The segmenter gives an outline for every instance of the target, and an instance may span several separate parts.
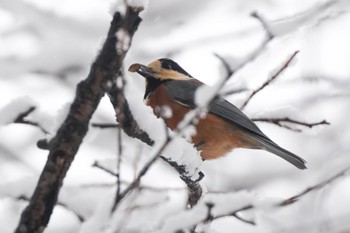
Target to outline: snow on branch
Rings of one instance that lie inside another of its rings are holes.
[[[202,190],[198,182],[204,177],[203,173],[199,171],[197,166],[193,167],[189,164],[185,164],[181,165],[177,161],[173,161],[169,158],[161,155],[167,148],[170,144],[176,141],[184,132],[189,127],[193,125],[193,120],[194,122],[200,114],[199,112],[193,115],[189,118],[185,118],[178,126],[174,131],[174,134],[169,134],[167,129],[165,129],[166,133],[165,141],[155,144],[150,160],[144,165],[134,180],[120,193],[119,198],[115,200],[114,205],[113,203],[112,211],[115,211],[120,202],[132,191],[138,187],[140,183],[141,179],[148,171],[155,162],[160,156],[178,171],[182,180],[186,183],[190,191],[189,196],[189,201],[190,207],[197,203],[202,194]]]
[[[154,142],[147,133],[140,128],[135,119],[129,107],[129,105],[126,99],[122,89],[117,85],[117,81],[113,81],[115,82],[110,83],[110,87],[107,91],[109,97],[114,109],[116,113],[116,119],[119,123],[118,126],[122,128],[125,133],[132,138],[136,138],[140,140],[148,145],[153,146]],[[105,127],[98,124],[94,126],[103,128]],[[116,78],[121,79],[120,75]]]
[[[229,63],[221,55],[214,53],[214,54],[222,63],[225,69],[227,74],[225,79],[227,80],[239,70],[258,57],[264,50],[266,46],[275,36],[270,27],[267,21],[257,12],[252,12],[251,16],[257,19],[261,24],[265,32],[266,36],[265,40],[261,44],[245,61],[236,68],[232,69]],[[278,118],[273,118],[266,117],[262,118],[255,118],[251,120],[255,121],[259,121],[264,122],[271,123],[290,130],[301,132],[301,130],[297,128],[287,125],[288,123],[291,124],[299,125],[310,128],[320,125],[329,125],[329,121],[323,120],[319,122],[311,123],[296,120],[288,117]],[[251,101],[253,97],[261,91],[267,86],[271,84],[275,79],[279,77],[281,73],[287,69],[290,64],[299,52],[300,51],[295,51],[279,69],[267,80],[258,88],[251,93],[239,109],[243,110],[250,101]],[[224,95],[229,95],[239,93],[247,90],[243,89],[239,89],[235,90],[229,91],[221,94]]]
[[[161,158],[175,168],[178,173],[180,174],[180,178],[185,182],[189,190],[188,204],[190,208],[191,207],[195,206],[202,195],[202,188],[199,182],[203,177],[204,179],[204,175],[205,174],[200,171],[198,172],[198,176],[199,175],[197,179],[192,179],[192,176],[187,175],[188,173],[186,167],[186,165],[182,164],[182,165],[177,163],[177,162],[171,160],[171,158],[163,157],[165,156],[160,156],[160,158]]]
[[[14,100],[9,103],[2,108],[0,110],[0,125],[4,124],[17,123],[31,125],[35,127],[38,127],[43,133],[47,134],[49,132],[43,128],[40,124],[31,120],[26,119],[30,114],[36,110],[35,104],[33,100],[27,97],[21,97],[19,98]]]
[[[232,193],[208,194],[202,198],[196,206],[190,210],[186,210],[173,216],[169,217],[165,220],[163,224],[157,232],[167,233],[168,232],[194,232],[198,224],[205,223],[221,216],[227,216],[228,213],[232,213],[232,210],[244,210],[246,206],[250,206],[250,203],[254,202],[254,195],[245,191],[240,191],[242,192]]]
[[[165,220],[164,224],[159,232],[189,232],[195,232],[196,228],[201,224],[205,224],[219,218],[228,217],[233,217],[247,224],[256,225],[254,219],[246,219],[240,216],[240,213],[249,210],[256,210],[260,208],[270,207],[281,208],[295,203],[308,194],[319,190],[345,176],[348,172],[350,168],[347,167],[329,178],[307,188],[299,193],[281,201],[276,202],[260,203],[264,201],[255,200],[254,196],[250,193],[245,192],[213,194],[214,193],[208,193],[193,209],[185,211],[169,218]]]
[[[89,74],[87,78],[78,84],[75,98],[70,108],[70,110],[65,120],[60,127],[55,136],[49,144],[49,153],[47,162],[43,170],[33,195],[30,200],[29,204],[22,213],[18,227],[15,231],[16,233],[31,232],[35,233],[44,231],[50,219],[53,209],[57,202],[58,194],[63,183],[64,178],[88,130],[89,122],[101,99],[105,93],[109,83],[114,79],[116,73],[120,70],[125,53],[117,53],[116,48],[117,39],[116,32],[122,27],[126,29],[131,39],[141,20],[139,14],[142,8],[134,7],[128,7],[127,14],[123,17],[118,11],[114,14],[106,40],[100,52],[92,66]]]
[[[33,122],[35,121],[25,119],[26,117],[36,109],[36,107],[31,107],[26,111],[25,111],[18,115],[18,116],[14,121],[14,123],[26,124],[34,126],[39,128],[44,134],[48,134],[49,132],[42,127],[38,122]]]
[[[198,175],[194,175],[193,171],[189,176],[188,171],[192,169],[186,164],[180,164],[161,154],[170,142],[175,138],[167,134],[167,138],[157,151],[154,152],[150,159],[142,169],[132,183],[129,184],[126,189],[119,194],[112,209],[115,210],[121,200],[134,189],[138,187],[141,179],[158,158],[159,157],[177,170],[181,178],[186,184],[189,189],[189,205],[192,206],[198,201],[202,194],[202,190],[198,182],[203,178],[204,174],[198,170]],[[117,118],[116,119],[119,124],[93,124],[94,127],[106,128],[113,127],[120,127],[129,136],[140,140],[150,146],[153,146],[155,142],[147,133],[140,128],[131,111],[127,100],[121,87],[121,82],[119,80],[110,83],[110,87],[107,91],[111,102],[116,113]],[[193,119],[186,123],[181,129],[177,130],[177,134],[181,134],[189,126],[190,126],[198,115],[195,115]],[[121,78],[120,74],[117,78]]]

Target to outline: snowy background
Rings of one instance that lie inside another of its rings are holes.
[[[309,122],[316,122],[326,119],[331,125],[312,128],[299,127],[303,132],[296,132],[266,123],[259,123],[259,127],[277,143],[307,160],[308,170],[300,171],[281,159],[266,152],[239,149],[220,159],[203,163],[201,167],[206,176],[201,182],[207,193],[204,198],[217,203],[218,212],[249,203],[256,205],[256,209],[244,213],[245,218],[255,220],[256,227],[232,217],[219,218],[203,228],[207,232],[326,232],[342,233],[350,231],[350,178],[346,174],[329,184],[304,196],[293,205],[281,208],[272,208],[269,204],[288,198],[331,177],[350,166],[350,44],[350,0],[306,0],[302,1],[286,0],[234,0],[193,0],[150,0],[145,11],[140,14],[143,19],[124,64],[125,71],[130,64],[137,62],[145,64],[162,57],[172,58],[194,77],[212,85],[221,77],[226,75],[223,63],[213,54],[218,54],[229,62],[232,68],[236,67],[260,46],[266,35],[259,21],[249,15],[256,10],[269,25],[276,36],[255,60],[250,62],[229,80],[224,90],[241,89],[255,90],[296,50],[300,51],[293,63],[277,80],[255,96],[245,109],[245,113],[251,117],[288,117]],[[48,152],[37,148],[37,140],[52,137],[62,121],[75,94],[75,85],[87,76],[90,66],[102,44],[111,19],[111,0],[63,0],[0,0],[0,232],[13,232],[21,213],[32,193],[45,162]],[[59,204],[55,209],[46,232],[171,232],[174,225],[185,226],[185,221],[205,213],[206,209],[200,205],[191,212],[183,213],[187,195],[185,186],[171,166],[159,160],[142,181],[141,190],[122,205],[117,213],[110,219],[109,212],[115,191],[115,177],[91,165],[96,161],[105,167],[115,170],[117,147],[117,130],[91,127],[68,173],[59,197]],[[126,94],[136,119],[153,136],[160,130],[150,131],[160,123],[143,103],[144,80],[137,75],[126,72]],[[132,181],[136,173],[149,158],[152,149],[136,140],[123,135],[123,158],[121,178],[126,183]],[[92,123],[115,123],[115,115],[108,98],[104,98],[92,119]],[[45,134],[37,127],[21,124],[11,124],[15,117],[31,106],[37,108],[27,119],[39,123],[49,134]],[[239,107],[251,92],[247,91],[226,97]]]

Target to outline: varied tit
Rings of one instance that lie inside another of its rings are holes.
[[[263,149],[279,156],[300,169],[306,169],[305,160],[281,147],[274,142],[261,131],[254,122],[235,106],[223,98],[218,96],[213,99],[208,106],[208,113],[204,118],[200,118],[195,125],[196,130],[196,134],[192,136],[192,142],[196,148],[200,153],[201,157],[206,160],[215,159],[222,156],[236,148]],[[144,99],[147,105],[153,108],[154,114],[158,117],[162,117],[170,129],[174,130],[188,112],[196,108],[195,97],[195,93],[198,88],[205,84],[194,78],[174,61],[165,58],[154,61],[147,66],[137,63],[130,66],[129,71],[136,72],[141,75],[146,79],[146,85]],[[172,110],[171,116],[164,116],[159,109],[166,106]]]

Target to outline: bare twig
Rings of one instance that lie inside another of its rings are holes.
[[[110,128],[115,128],[119,127],[119,124],[113,123],[92,123],[91,126],[94,127],[103,129]]]
[[[96,161],[95,161],[92,166],[93,167],[99,168],[100,169],[111,175],[115,177],[119,177],[119,173],[115,173],[109,169],[101,165]]]
[[[12,122],[17,123],[26,124],[34,126],[39,128],[43,133],[48,134],[48,130],[47,132],[39,123],[32,121],[24,119],[37,108],[33,106],[27,110],[19,114],[15,120]]]
[[[184,191],[187,189],[184,187],[160,187],[145,185],[140,185],[139,184],[138,189],[143,190],[148,190],[156,192],[160,192],[177,191]],[[114,188],[115,186],[115,182],[107,182],[103,183],[99,182],[97,183],[84,184],[77,186],[80,188],[86,189],[93,188]],[[130,181],[122,180],[121,179],[121,183],[125,185],[129,185],[131,183]],[[114,173],[112,174],[108,171],[107,170],[106,172],[114,177],[115,177],[115,174]],[[105,170],[102,169],[102,171],[105,171]]]
[[[256,225],[255,221],[254,220],[250,220],[246,219],[243,218],[238,215],[239,213],[237,212],[235,213],[230,214],[237,219],[245,223],[252,225]]]
[[[248,205],[233,211],[227,214],[218,215],[212,218],[212,220],[224,217],[228,217],[230,216],[234,217],[243,222],[251,225],[255,225],[255,221],[251,220],[248,220],[243,218],[239,216],[239,213],[243,211],[255,208],[253,205]]]
[[[226,73],[227,78],[226,79],[230,78],[235,72],[230,66],[228,62],[220,55],[216,53],[214,53],[214,57],[215,55],[222,63],[225,69],[227,74]]]
[[[116,48],[116,32],[126,24],[127,31],[131,39],[141,20],[138,15],[142,8],[128,7],[127,14],[123,17],[118,11],[113,17],[107,38],[100,53],[93,64],[87,78],[78,84],[75,98],[71,106],[69,113],[49,146],[50,151],[47,162],[44,168],[29,204],[23,211],[19,224],[15,232],[20,233],[28,232],[35,233],[42,233],[48,223],[54,207],[56,205],[59,192],[66,174],[77,152],[82,141],[88,130],[89,122],[101,99],[105,93],[109,83],[113,81],[115,74],[119,71],[126,52],[121,53],[117,53]]]
[[[228,96],[232,95],[237,94],[248,91],[248,89],[246,88],[236,88],[238,89],[233,89],[226,91],[221,92],[221,95],[225,97]]]
[[[233,69],[225,59],[220,55],[216,53],[213,54],[223,63],[223,65],[227,72],[227,75],[225,79],[227,80],[232,76],[238,72],[236,71],[242,70],[247,65],[251,62],[255,60],[257,57],[261,55],[267,45],[274,37],[274,36],[269,27],[266,21],[256,12],[251,12],[251,16],[255,18],[261,23],[266,34],[266,37],[258,47],[246,58],[244,62],[243,62]],[[228,95],[233,92],[234,93],[240,92],[236,90],[234,90],[224,94],[222,95]]]
[[[269,123],[277,125],[281,127],[289,129],[294,131],[301,132],[301,130],[296,128],[293,128],[289,126],[284,124],[285,123],[289,123],[297,125],[300,125],[305,127],[312,128],[316,126],[323,125],[330,125],[330,123],[325,120],[324,120],[317,122],[311,123],[295,120],[288,117],[283,117],[285,118],[252,118],[253,121],[256,121]]]
[[[303,197],[310,193],[321,189],[335,181],[341,177],[345,176],[349,170],[350,168],[348,167],[329,178],[314,185],[307,188],[301,192],[286,199],[282,201],[276,203],[271,205],[280,208],[293,204],[300,200]],[[244,207],[225,214],[214,216],[213,215],[212,219],[216,219],[224,217],[232,216],[246,223],[250,224],[255,225],[255,221],[251,220],[244,219],[238,215],[240,212],[248,210],[254,209],[257,207],[253,205],[248,205]],[[209,220],[210,219],[206,219],[202,221],[204,222]]]
[[[267,86],[279,76],[283,71],[287,69],[287,68],[295,57],[299,52],[300,51],[295,51],[289,58],[282,66],[280,69],[279,68],[275,74],[274,74],[267,80],[258,88],[251,93],[246,100],[239,109],[243,110],[249,102],[253,97]]]
[[[268,24],[258,12],[252,12],[251,15],[253,17],[260,21],[267,35],[267,39],[265,40],[269,41],[273,39],[274,37],[274,35],[271,30]]]
[[[25,117],[26,117],[36,109],[36,107],[32,106],[33,107],[29,107],[29,109],[19,114],[15,120],[14,119],[14,123],[21,123],[23,122]]]
[[[117,161],[117,170],[118,174],[117,179],[117,188],[116,192],[115,201],[116,202],[119,200],[121,191],[121,164],[123,152],[122,141],[122,130],[120,126],[117,131],[118,133],[118,144]]]
[[[251,16],[255,18],[261,23],[266,34],[266,38],[265,39],[260,45],[257,49],[255,49],[253,53],[250,54],[246,60],[236,67],[234,69],[230,67],[229,63],[220,55],[216,53],[213,54],[222,62],[222,63],[227,72],[226,80],[227,80],[239,70],[243,69],[244,67],[252,61],[256,59],[264,50],[266,46],[274,37],[273,33],[270,30],[266,21],[256,12],[251,12]]]
[[[293,204],[297,201],[302,197],[311,192],[314,191],[318,190],[330,184],[339,178],[344,176],[348,172],[349,168],[347,168],[345,169],[326,180],[321,182],[317,184],[307,188],[303,191],[298,194],[291,197],[277,204],[277,206],[279,206],[281,207]]]
[[[119,73],[116,80],[117,86],[116,84],[117,92],[117,105],[115,109],[119,119],[118,118],[119,126],[117,131],[118,133],[118,144],[117,159],[117,163],[116,165],[118,174],[116,182],[117,188],[116,190],[115,203],[119,202],[121,191],[121,164],[123,151],[122,142],[122,131],[123,125],[122,125],[125,120],[125,114],[120,110],[124,109],[125,100],[124,93],[125,79],[123,73],[124,72],[119,72]],[[125,43],[125,34],[122,35],[124,35],[118,43],[123,44]],[[124,46],[117,45],[117,47],[123,48],[122,47]]]
[[[142,177],[143,177],[154,163],[158,158],[159,156],[166,147],[171,140],[171,138],[167,138],[167,139],[154,154],[148,162],[144,166],[136,177],[125,190],[121,193],[120,192],[119,198],[114,204],[112,208],[112,211],[115,211],[117,207],[121,200],[133,190],[137,187],[138,187]]]

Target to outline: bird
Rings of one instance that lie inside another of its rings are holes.
[[[195,125],[196,132],[192,137],[191,141],[203,160],[212,160],[222,157],[236,148],[257,149],[265,150],[278,156],[300,169],[306,169],[305,160],[289,151],[279,146],[260,130],[256,124],[238,108],[221,96],[217,96],[207,105],[207,115],[199,119]],[[197,107],[195,99],[195,94],[200,86],[207,85],[193,77],[178,64],[174,61],[168,58],[162,58],[151,62],[148,66],[137,63],[132,64],[129,68],[129,72],[137,73],[145,78],[145,84],[144,102],[153,109],[153,113],[159,118],[163,118],[168,128],[175,130],[186,114]],[[170,108],[172,113],[170,116],[162,113],[161,109],[166,107]]]

